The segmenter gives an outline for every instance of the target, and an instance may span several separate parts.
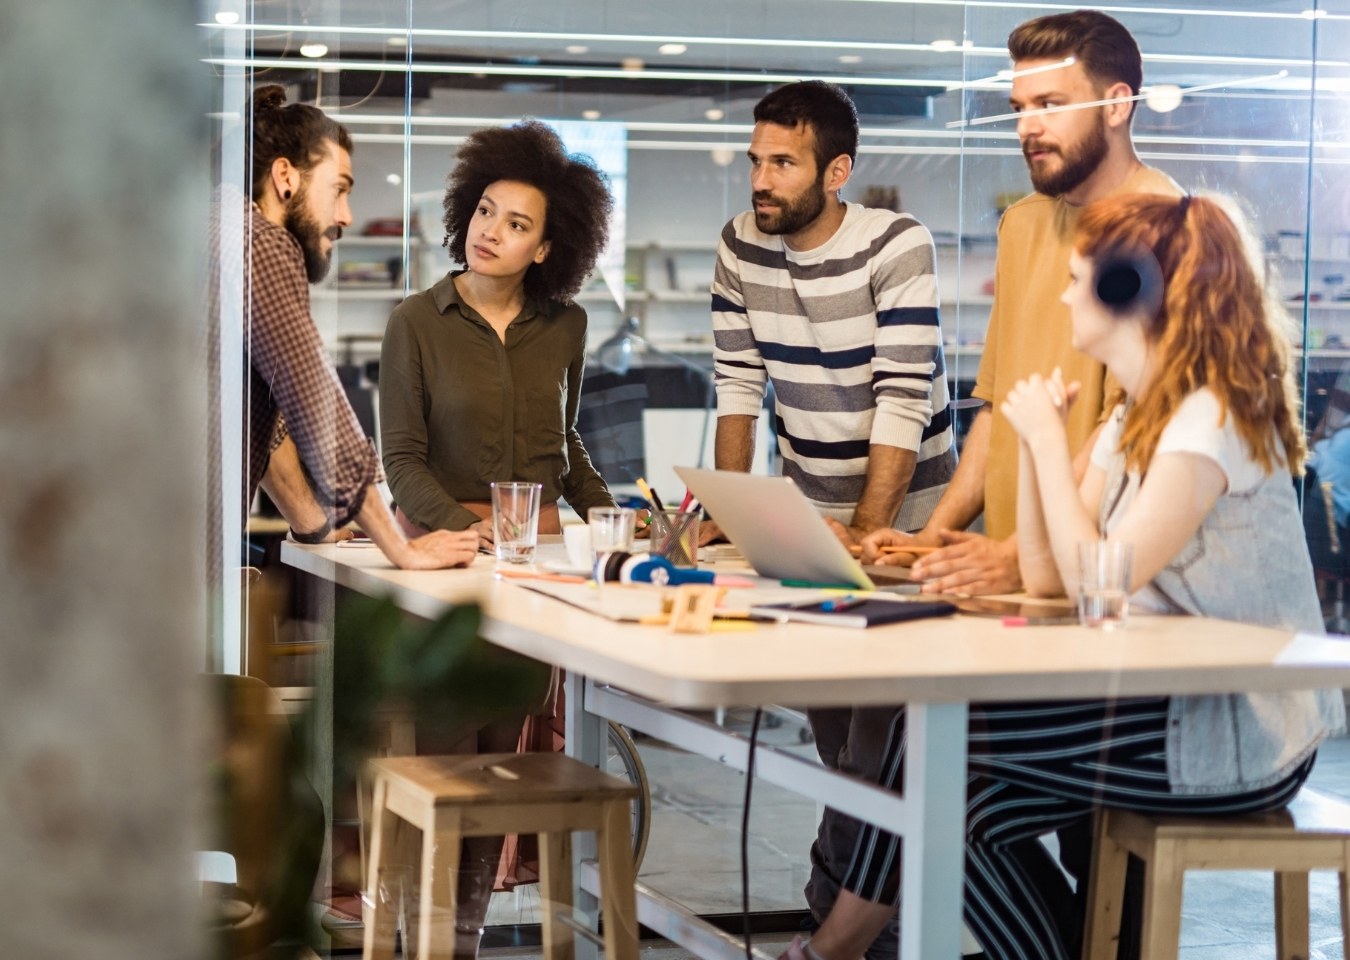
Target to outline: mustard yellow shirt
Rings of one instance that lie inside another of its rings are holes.
[[[1036,372],[1047,376],[1058,365],[1066,382],[1079,381],[1083,387],[1068,419],[1070,450],[1075,456],[1101,419],[1105,399],[1113,387],[1103,366],[1072,347],[1070,312],[1059,300],[1069,280],[1068,263],[1076,224],[1082,209],[1056,197],[1033,193],[1006,209],[998,228],[994,300],[973,396],[991,404],[993,417],[985,482],[984,509],[986,532],[994,539],[1005,539],[1016,530],[1018,454],[1016,433],[998,409],[1015,382]],[[1156,193],[1180,195],[1183,191],[1170,177],[1153,168],[1141,167],[1111,193]]]

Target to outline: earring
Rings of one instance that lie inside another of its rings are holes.
[[[290,200],[292,196],[292,192],[289,188],[283,192],[283,200]]]

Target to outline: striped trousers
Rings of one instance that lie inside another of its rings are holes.
[[[964,918],[984,951],[992,960],[1072,960],[1076,946],[1064,943],[1064,907],[1074,902],[1069,884],[1037,837],[1088,818],[1096,806],[1107,806],[1160,814],[1224,815],[1279,809],[1291,800],[1312,769],[1313,755],[1276,785],[1230,795],[1182,795],[1171,792],[1166,767],[1167,698],[1135,698],[1110,701],[1026,702],[971,704],[969,726]],[[896,888],[877,875],[878,868],[898,868],[899,838],[872,826],[861,830],[842,886],[861,896],[884,891],[888,901]],[[893,770],[904,751],[904,737],[892,740],[899,757],[884,758],[880,769]]]

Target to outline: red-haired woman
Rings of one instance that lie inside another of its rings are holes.
[[[1259,250],[1217,199],[1129,194],[1097,202],[1081,215],[1064,300],[1071,309],[1075,346],[1107,366],[1125,392],[1100,436],[1084,479],[1076,482],[1063,423],[1076,386],[1063,384],[1057,371],[1016,384],[1002,407],[1020,437],[1018,529],[1022,578],[1032,593],[1076,595],[1077,545],[1100,537],[1133,545],[1132,605],[1137,609],[1201,615],[1320,633],[1321,616],[1291,479],[1306,455],[1279,309],[1264,291]],[[987,957],[1068,960],[1073,954],[1054,918],[1072,894],[1037,837],[1082,820],[1100,806],[1164,813],[1219,814],[1268,810],[1287,804],[1309,774],[1318,744],[1346,720],[1339,690],[971,705],[964,915]],[[793,959],[856,960],[895,909],[844,893],[809,946],[788,949]]]
[[[1259,246],[1219,198],[1125,195],[1089,206],[1079,222],[1064,301],[1071,309],[1075,347],[1105,364],[1123,388],[1080,484],[1075,479],[1062,424],[1075,389],[1054,374],[1017,383],[1001,407],[1020,437],[1018,517],[1021,573],[1030,592],[1077,594],[1077,545],[1099,537],[1133,546],[1132,605],[1135,609],[1206,616],[1317,633],[1324,629],[1291,477],[1300,473],[1305,454],[1283,314],[1264,286]],[[967,919],[990,957],[1014,956],[1031,940],[1054,946],[1040,955],[1068,956],[1045,918],[1047,903],[1068,891],[1028,890],[1020,879],[1030,845],[1016,842],[1057,828],[1102,806],[1157,812],[1220,814],[1268,810],[1287,804],[1311,770],[1318,743],[1345,722],[1339,690],[984,706],[972,707],[966,884]]]

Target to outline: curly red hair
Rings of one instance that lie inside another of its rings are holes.
[[[1145,335],[1152,344],[1156,366],[1148,384],[1126,413],[1121,442],[1129,467],[1145,472],[1165,427],[1184,399],[1198,388],[1207,387],[1217,396],[1224,416],[1233,416],[1239,436],[1268,473],[1283,467],[1298,476],[1308,451],[1299,423],[1299,398],[1290,367],[1290,320],[1266,285],[1261,249],[1239,213],[1225,201],[1212,195],[1183,198],[1149,194],[1129,194],[1107,198],[1087,206],[1077,226],[1075,246],[1080,255],[1097,261],[1122,251],[1153,256],[1160,267],[1163,281],[1161,308],[1146,323]]]

